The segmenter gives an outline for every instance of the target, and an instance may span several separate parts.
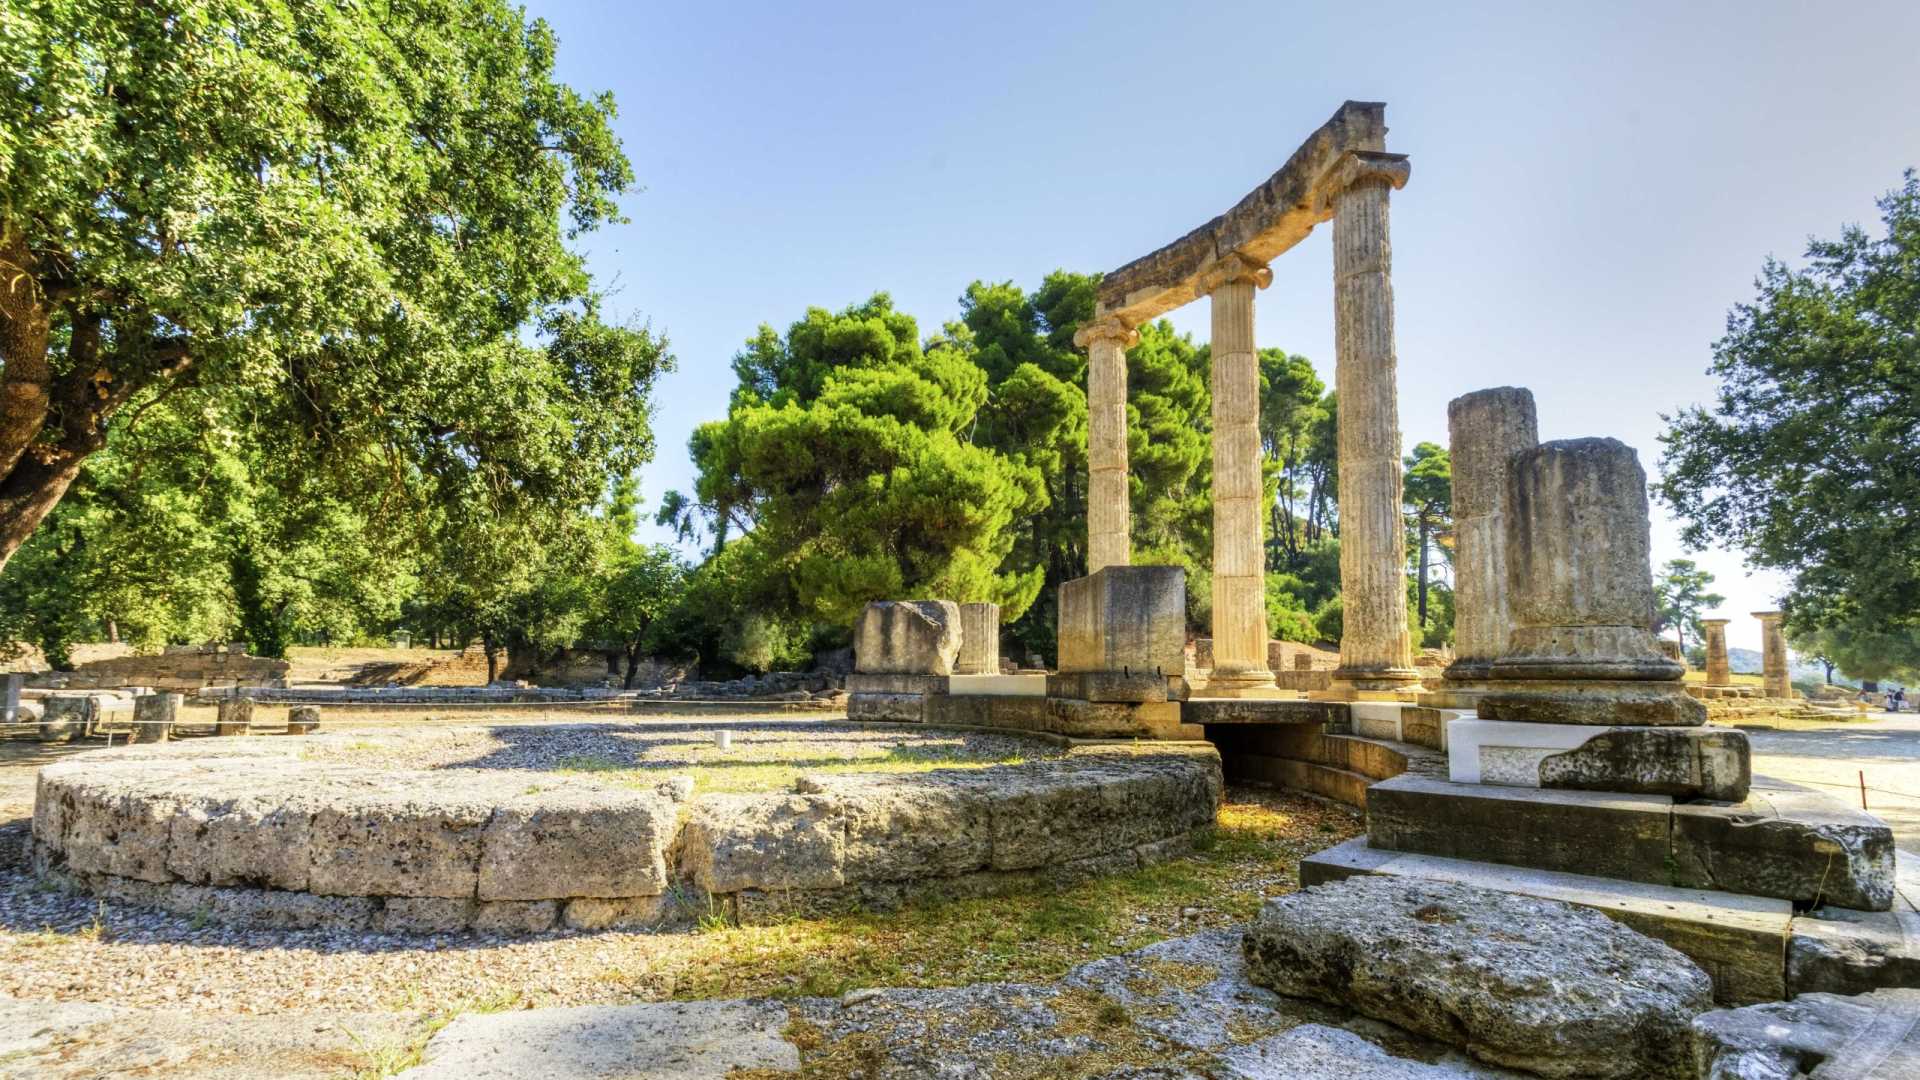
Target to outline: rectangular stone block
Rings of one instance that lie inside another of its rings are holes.
[[[769,794],[710,794],[695,802],[681,835],[681,866],[697,887],[711,893],[732,893],[749,889],[769,890],[837,888],[845,884],[846,818],[839,800],[828,796]]]
[[[1047,730],[1058,734],[1081,738],[1108,738],[1163,737],[1154,733],[1173,729],[1182,723],[1181,705],[1177,702],[1139,703],[1090,702],[1067,698],[1046,698]]]
[[[1061,672],[1104,671],[1149,671],[1172,676],[1183,675],[1186,622],[1185,569],[1174,566],[1108,566],[1086,577],[1065,582],[1060,586],[1059,663]]]
[[[1170,681],[1165,675],[1148,670],[1131,672],[1109,671],[1061,672],[1046,677],[1046,694],[1050,697],[1076,698],[1084,701],[1134,703],[1163,702],[1170,699]]]
[[[582,930],[627,929],[653,929],[675,917],[677,902],[672,893],[653,896],[610,898],[575,898],[565,904],[560,917],[562,923],[569,929]]]
[[[308,888],[312,838],[311,823],[321,804],[269,777],[243,784],[242,789],[184,799],[171,827],[168,867],[183,882],[210,886],[262,885],[281,890],[304,891]]]
[[[944,676],[855,672],[847,676],[846,689],[849,694],[939,694],[948,692],[950,677]]]
[[[1126,852],[1143,844],[1213,823],[1219,788],[1218,758],[1210,748],[1203,748],[1217,770],[1205,774],[1171,758],[1131,755],[1103,764],[1089,761],[1024,771],[1003,777],[992,812],[992,868],[998,870],[1020,870],[1067,863],[1090,857]]]
[[[1823,793],[1763,779],[1756,783],[1745,803],[1730,805],[1705,803],[1676,805],[1673,810],[1673,872],[1675,884],[1787,899],[1805,906],[1823,903],[1866,911],[1889,911],[1894,899],[1895,856],[1891,829],[1874,815],[1853,809]]]
[[[392,792],[343,797],[316,812],[312,825],[312,860],[308,889],[319,894],[472,899],[475,895],[483,829],[493,814],[495,801],[484,796],[461,800],[436,792],[430,802],[409,797],[405,773],[395,773]]]
[[[1670,883],[1668,832],[1673,800],[1663,796],[1558,792],[1445,782],[1405,775],[1373,785],[1367,799],[1369,834],[1372,845],[1383,849],[1662,884]]]
[[[863,693],[850,694],[847,704],[847,719],[857,721],[898,722],[916,723],[925,721],[926,702],[932,699],[927,695],[912,693]]]
[[[556,776],[537,793],[519,796],[499,806],[482,833],[477,896],[481,901],[562,899],[575,896],[618,897],[659,894],[669,883],[666,851],[674,838],[680,803],[658,794],[585,789],[570,784],[567,778]]]
[[[814,773],[800,778],[795,790],[837,798],[845,816],[844,879],[849,884],[952,877],[985,869],[991,860],[992,842],[990,820],[997,780],[956,770],[896,777]]]
[[[951,675],[961,647],[962,625],[959,606],[951,601],[926,600],[922,601],[878,601],[867,604],[854,631],[855,670],[860,673],[881,674]]]

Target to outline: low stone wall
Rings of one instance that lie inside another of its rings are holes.
[[[291,665],[287,661],[251,656],[243,652],[209,648],[173,650],[162,654],[121,656],[84,663],[71,672],[50,672],[34,676],[32,684],[49,688],[77,690],[142,686],[171,691],[194,691],[210,686],[254,686],[283,684]]]
[[[485,769],[389,770],[302,759],[301,746],[276,739],[97,752],[41,769],[32,832],[39,872],[107,897],[228,922],[405,933],[539,931],[661,924],[724,904],[741,916],[822,904],[886,907],[930,893],[989,894],[1026,883],[1129,870],[1182,852],[1196,831],[1212,826],[1222,790],[1220,758],[1209,746],[1086,746],[1055,759],[1012,765],[898,774],[810,774],[785,793],[691,795],[692,779],[678,776],[647,790],[602,785],[572,775]]]

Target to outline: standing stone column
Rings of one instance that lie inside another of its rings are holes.
[[[222,697],[218,702],[216,720],[216,734],[222,736],[249,735],[255,703],[250,697],[236,696]]]
[[[171,739],[183,696],[179,693],[158,692],[135,697],[129,743],[165,742]]]
[[[1788,653],[1784,635],[1782,611],[1754,612],[1753,615],[1762,622],[1763,648],[1763,684],[1765,696],[1769,698],[1791,699],[1792,695],[1788,666]]]
[[[1200,275],[1197,291],[1211,296],[1211,379],[1213,435],[1213,520],[1212,605],[1213,673],[1207,684],[1208,695],[1227,696],[1276,687],[1267,656],[1268,635],[1265,610],[1261,448],[1258,427],[1259,402],[1258,365],[1254,326],[1254,291],[1271,283],[1271,270],[1240,256],[1231,255]]]
[[[1664,656],[1650,629],[1655,604],[1650,563],[1650,533],[1645,475],[1632,448],[1616,440],[1588,438],[1545,443],[1516,455],[1510,468],[1506,525],[1509,610],[1512,624],[1507,650],[1490,666],[1493,678],[1504,685],[1478,703],[1481,719],[1554,723],[1653,726],[1696,726],[1705,723],[1705,708],[1682,689],[1683,666]]]
[[[4,704],[0,706],[0,722],[11,724],[17,722],[19,716],[22,691],[24,682],[24,675],[20,673],[10,673],[5,676],[5,691]]]
[[[1725,619],[1702,619],[1701,624],[1705,631],[1706,685],[1718,687],[1732,685],[1731,674],[1725,634],[1725,629],[1731,620]]]
[[[998,675],[1000,670],[999,650],[1000,612],[997,604],[980,602],[959,604],[961,632],[959,653],[954,665],[954,675]]]
[[[1138,333],[1116,318],[1106,316],[1085,325],[1075,335],[1075,344],[1089,349],[1089,363],[1087,379],[1089,484],[1087,570],[1089,574],[1109,565],[1130,564],[1130,502],[1127,433],[1127,371],[1125,349],[1138,342]]]
[[[1512,457],[1538,443],[1536,410],[1532,394],[1524,388],[1502,387],[1474,392],[1451,401],[1448,408],[1455,542],[1455,660],[1444,672],[1448,682],[1485,682],[1492,664],[1506,649],[1510,627],[1507,588],[1505,521],[1508,471]]]
[[[1340,665],[1333,677],[1343,689],[1389,691],[1416,684],[1407,621],[1405,544],[1402,517],[1401,435],[1397,417],[1396,359],[1389,228],[1389,195],[1406,182],[1410,167],[1403,155],[1354,151],[1343,157],[1322,182],[1321,196],[1333,213],[1336,362],[1336,386],[1340,403],[1338,450],[1343,628]]]

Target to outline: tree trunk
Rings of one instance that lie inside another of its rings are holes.
[[[36,276],[38,261],[29,249],[24,231],[11,221],[0,218],[0,361],[5,367],[0,373],[0,477],[9,477],[39,437],[50,411],[53,374],[48,354],[51,335],[51,308]],[[19,544],[15,541],[0,549],[0,567]],[[5,508],[10,532],[12,507]]]
[[[1833,685],[1833,674],[1836,666],[1830,661],[1822,660],[1822,663],[1825,670],[1825,683],[1830,686]]]
[[[487,671],[487,682],[489,686],[497,680],[498,670],[496,643],[490,634],[482,634],[483,651],[485,655]]]
[[[0,571],[54,508],[77,477],[85,454],[61,447],[35,450],[22,456],[0,482]]]
[[[640,647],[637,642],[626,646],[626,668],[623,685],[623,689],[632,690],[637,676],[637,671],[640,655]]]
[[[1417,595],[1417,604],[1418,620],[1423,631],[1427,626],[1428,608],[1429,545],[1429,525],[1423,513],[1418,526],[1419,549]]]

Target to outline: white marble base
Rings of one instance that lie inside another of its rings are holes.
[[[1539,763],[1549,755],[1576,749],[1598,735],[1613,729],[1609,726],[1571,725],[1484,720],[1474,717],[1451,720],[1446,726],[1449,779],[1456,782],[1539,788]]]
[[[955,675],[948,677],[948,693],[954,695],[1045,697],[1047,676],[1044,672],[1036,674]]]
[[[1352,733],[1364,737],[1405,741],[1402,717],[1403,710],[1411,706],[1405,703],[1356,701],[1349,704]]]

